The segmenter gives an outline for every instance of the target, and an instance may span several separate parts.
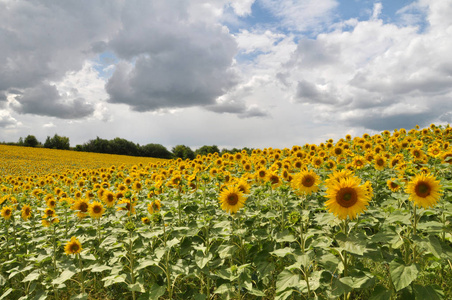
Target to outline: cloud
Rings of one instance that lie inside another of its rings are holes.
[[[4,110],[0,110],[0,128],[11,128],[15,127],[21,123],[19,122],[9,114],[10,113]]]
[[[127,2],[122,16],[123,26],[116,36],[110,41],[109,45],[121,59],[106,86],[110,103],[123,103],[129,105],[134,111],[153,111],[163,108],[176,108],[207,105],[215,103],[215,99],[224,94],[238,83],[238,78],[233,66],[233,58],[237,51],[237,45],[234,39],[225,28],[217,24],[207,24],[197,20],[191,20],[184,6],[188,5],[185,1],[177,2],[180,6],[176,6],[174,2],[149,2],[146,7],[134,5],[134,2]]]
[[[382,8],[381,4],[374,4],[374,12],[369,20],[346,22],[353,27],[334,26],[334,31],[320,34],[314,39],[303,38],[299,40],[297,48],[278,76],[281,82],[292,90],[294,102],[308,106],[313,112],[318,122],[339,122],[348,126],[354,126],[377,130],[402,127],[410,128],[417,124],[424,125],[439,120],[447,120],[452,107],[452,67],[449,54],[452,50],[452,41],[449,37],[452,32],[452,20],[444,18],[448,13],[452,13],[452,5],[446,5],[441,1],[421,1],[423,6],[418,8],[428,12],[426,18],[428,25],[424,31],[420,32],[418,26],[386,24],[378,17]],[[413,12],[414,6],[407,10],[400,10],[398,14],[403,15],[403,11]]]
[[[303,1],[289,0],[261,0],[260,2],[276,16],[280,18],[280,25],[284,30],[297,31],[319,31],[329,25],[334,15],[334,9],[338,6],[338,2],[334,0],[307,0]]]
[[[92,115],[94,111],[93,105],[87,102],[84,98],[64,99],[58,91],[55,85],[42,84],[32,88],[25,89],[22,95],[15,96],[14,98],[17,103],[11,104],[11,105],[15,111],[21,114],[31,114],[56,117],[64,119],[77,119]]]

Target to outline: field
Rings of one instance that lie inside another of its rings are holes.
[[[256,149],[251,153],[200,156],[193,160],[166,160],[6,146],[0,145],[1,166],[0,173],[0,299],[374,299],[452,299],[452,167],[452,128],[432,125],[423,129],[386,131],[374,136],[346,137],[337,141],[329,140],[319,145],[308,144],[287,149]]]

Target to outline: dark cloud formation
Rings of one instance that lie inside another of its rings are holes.
[[[15,88],[26,93],[34,90],[44,92],[49,81],[60,81],[66,72],[80,70],[85,60],[94,55],[93,51],[102,50],[97,45],[117,29],[118,21],[116,12],[119,6],[117,1],[102,1],[99,6],[87,1],[1,1],[0,9],[0,92],[5,92]],[[63,118],[75,118],[86,116],[86,112],[91,111],[83,100],[74,100],[70,106],[65,106],[61,103],[62,99],[58,98],[58,93],[54,93],[51,99],[38,99],[28,94],[18,98],[19,101],[29,101],[26,99],[33,99],[23,105],[22,112],[44,115],[51,115]],[[45,105],[35,104],[41,101],[53,112],[47,113],[41,108]],[[73,114],[68,111],[71,106],[77,109]]]
[[[164,108],[172,108],[209,105],[215,103],[215,99],[228,91],[238,82],[238,78],[232,67],[233,59],[237,51],[237,46],[235,41],[225,28],[219,25],[206,23],[198,19],[192,20],[189,14],[188,1],[152,2],[141,2],[140,6],[136,5],[135,1],[128,1],[125,5],[121,17],[123,24],[121,29],[108,44],[122,60],[117,66],[115,72],[106,85],[106,89],[110,97],[109,102],[126,104],[136,111],[152,111]]]
[[[64,119],[79,119],[90,115],[94,112],[94,108],[92,104],[87,103],[85,99],[81,98],[69,99],[64,99],[58,92],[58,91],[54,85],[47,85],[43,84],[32,88],[25,89],[23,94],[15,97],[15,99],[20,105],[12,105],[15,111],[22,114],[32,114],[56,117]]]

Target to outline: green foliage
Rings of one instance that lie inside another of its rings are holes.
[[[29,135],[24,139],[23,144],[23,146],[31,147],[35,147],[39,145],[40,144],[36,137],[33,135]]]
[[[195,154],[191,148],[187,146],[183,145],[176,145],[176,146],[171,149],[173,150],[171,150],[175,158],[188,159],[193,159],[195,158]]]
[[[51,138],[48,135],[44,144],[45,149],[46,148],[52,149],[69,150],[70,148],[70,144],[69,139],[68,137],[60,136],[56,134]]]

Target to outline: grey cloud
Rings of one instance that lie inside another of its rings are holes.
[[[236,114],[240,118],[266,117],[270,116],[266,111],[256,106],[247,106],[243,101],[228,100],[230,101],[224,101],[220,103],[213,105],[205,106],[204,108],[209,111],[217,113],[225,113]]]
[[[129,105],[134,111],[152,111],[164,108],[176,108],[214,104],[216,99],[225,93],[237,84],[238,78],[232,67],[233,58],[237,51],[237,45],[232,36],[219,25],[206,24],[199,21],[193,22],[189,20],[184,7],[187,1],[173,2],[171,4],[179,3],[181,7],[175,7],[167,3],[163,4],[148,3],[143,7],[138,7],[131,2],[127,2],[122,17],[124,28],[109,42],[112,48],[123,61],[117,65],[115,72],[106,85],[110,103],[123,103]],[[126,61],[134,61],[133,64]]]
[[[43,84],[36,87],[25,89],[23,95],[16,96],[15,100],[20,104],[12,106],[15,111],[21,114],[32,114],[46,116],[50,116],[65,119],[77,119],[92,115],[94,111],[94,106],[86,102],[84,98],[66,99],[62,99],[62,98],[55,86]]]
[[[17,120],[12,117],[8,114],[2,114],[0,110],[0,128],[14,127],[18,123]]]
[[[338,103],[338,99],[333,96],[334,92],[334,88],[330,87],[328,91],[323,91],[317,88],[315,84],[312,83],[305,80],[300,80],[297,85],[296,97],[300,102],[305,103],[333,104]]]
[[[6,91],[31,89],[51,81],[58,82],[69,71],[77,71],[81,69],[85,60],[93,57],[93,51],[102,51],[102,41],[115,32],[120,24],[118,12],[120,5],[119,1],[88,2],[84,1],[51,1],[38,0],[34,1],[0,1],[0,90]],[[87,112],[85,103],[78,100],[72,104],[79,108],[78,112],[83,111]],[[63,116],[70,117],[70,112],[63,112]],[[61,105],[56,102],[55,106],[61,109]],[[46,104],[52,105],[49,100]],[[75,117],[80,116],[76,112]]]

